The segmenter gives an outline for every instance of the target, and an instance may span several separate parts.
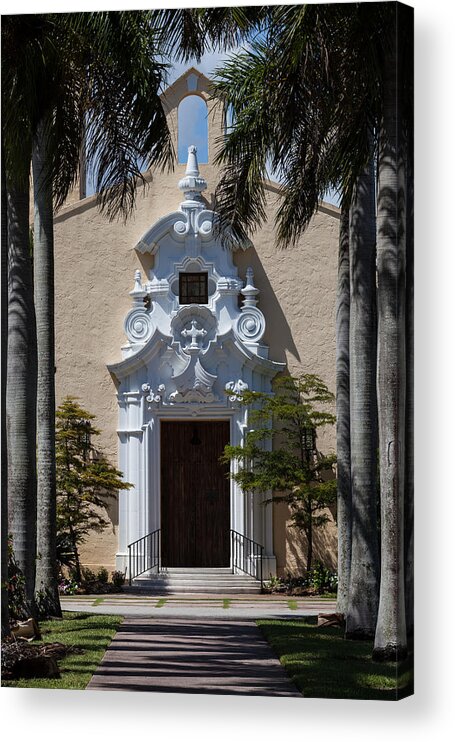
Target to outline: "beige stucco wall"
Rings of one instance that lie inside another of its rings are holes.
[[[254,249],[241,253],[236,253],[235,260],[243,277],[248,264],[253,266],[256,286],[261,290],[259,305],[266,315],[267,327],[264,341],[270,346],[270,359],[286,362],[290,374],[313,373],[319,375],[333,392],[335,391],[335,310],[337,271],[337,252],[339,225],[339,211],[328,205],[322,207],[312,220],[296,247],[280,250],[276,248],[273,223],[277,204],[277,189],[272,186],[269,190],[271,216],[267,224],[254,237]],[[278,573],[301,573],[305,565],[306,541],[303,534],[290,525],[286,504],[274,505],[274,543]],[[327,566],[336,568],[336,529],[332,513],[330,523],[322,529],[314,533],[314,559],[320,559]],[[318,448],[325,453],[336,451],[335,427],[318,432]]]
[[[82,405],[97,417],[96,423],[102,432],[96,444],[113,463],[117,463],[117,405],[114,382],[105,365],[120,360],[120,348],[127,341],[123,332],[123,320],[131,305],[129,292],[133,287],[134,270],[141,268],[144,280],[152,259],[149,255],[140,256],[134,249],[144,232],[160,217],[176,209],[182,199],[176,183],[184,175],[185,165],[178,165],[173,172],[148,174],[146,187],[140,187],[134,212],[125,224],[122,220],[110,222],[97,209],[95,196],[66,205],[55,219],[56,353],[56,387],[58,404],[67,393],[79,397]],[[286,362],[291,373],[311,372],[320,375],[334,392],[335,386],[335,304],[339,210],[329,205],[322,206],[296,247],[278,252],[275,246],[273,217],[277,201],[277,188],[271,183],[268,188],[270,220],[254,237],[254,248],[234,254],[241,278],[250,264],[254,269],[256,286],[260,289],[259,305],[266,317],[267,329],[264,341],[270,345],[270,359]],[[302,535],[287,526],[287,508],[275,505],[274,516],[275,550],[279,572],[302,570],[304,546]],[[93,569],[101,565],[113,570],[117,541],[118,512],[115,503],[109,510],[112,526],[103,533],[94,535],[82,549],[82,561]],[[315,557],[335,567],[336,539],[335,528],[333,523],[315,537]],[[187,91],[185,79],[181,79],[168,91],[167,104],[171,131],[177,136],[177,105]],[[209,157],[213,156],[215,139],[221,132],[221,113],[212,106],[209,116]],[[210,205],[217,180],[217,171],[210,165],[201,165],[200,170],[208,185],[206,196]],[[322,451],[335,450],[335,433],[333,429],[320,436],[319,444]]]

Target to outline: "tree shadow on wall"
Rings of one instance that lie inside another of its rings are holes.
[[[313,554],[312,567],[319,561],[327,568],[332,569],[336,569],[337,563],[337,541],[336,536],[331,528],[331,521],[325,526],[315,529],[313,533]],[[287,547],[289,562],[295,565],[296,574],[303,575],[306,570],[307,539],[305,533],[301,530],[288,522],[286,530]]]
[[[254,273],[254,283],[260,291],[258,306],[264,314],[266,322],[266,327],[263,342],[269,346],[271,360],[282,363],[287,363],[286,350],[300,363],[301,359],[293,338],[289,324],[269,280],[265,269],[255,248],[251,247],[246,252],[238,251],[235,255],[235,263],[239,270],[240,275],[244,278],[247,267],[251,266]]]
[[[119,521],[119,494],[110,498],[106,498],[106,502],[105,507],[107,516],[111,524],[112,532],[115,532],[115,528],[118,527]]]

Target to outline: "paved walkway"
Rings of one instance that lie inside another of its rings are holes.
[[[212,595],[156,596],[121,594],[61,597],[62,609],[70,611],[86,611],[93,613],[114,614],[129,617],[182,618],[194,619],[203,618],[230,620],[264,618],[296,618],[306,615],[314,616],[322,612],[332,613],[336,611],[336,601],[318,598],[263,595],[216,596]]]
[[[246,621],[187,620],[179,618],[164,621],[160,618],[126,618],[105,654],[101,663],[87,687],[90,690],[152,691],[161,692],[303,697],[291,681],[254,622]]]

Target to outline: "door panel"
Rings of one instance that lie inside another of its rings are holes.
[[[230,490],[228,467],[220,464],[219,459],[225,446],[229,441],[229,421],[161,421],[161,517],[162,539],[162,565],[173,567],[208,567],[229,566]]]

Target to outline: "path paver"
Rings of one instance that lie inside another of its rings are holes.
[[[125,616],[150,617],[171,618],[200,618],[221,619],[292,618],[317,615],[322,612],[336,612],[336,601],[314,597],[278,596],[263,595],[258,596],[163,596],[127,595],[121,594],[61,597],[62,609],[72,611],[83,611],[88,610],[92,613],[107,613]]]
[[[148,691],[162,692],[303,697],[296,687],[292,684],[285,671],[253,621],[223,621],[206,619],[200,620],[175,618],[168,620],[130,617],[125,619],[106,652],[100,665],[87,686],[88,690]]]

